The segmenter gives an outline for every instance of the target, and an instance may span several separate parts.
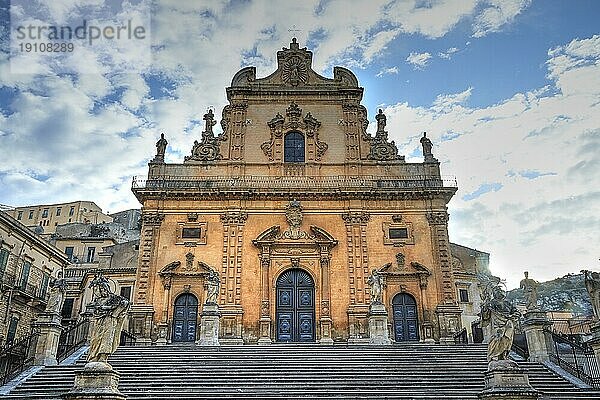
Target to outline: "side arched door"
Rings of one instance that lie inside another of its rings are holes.
[[[400,293],[393,297],[392,303],[394,323],[395,342],[410,341],[419,341],[417,306],[414,297],[406,293]]]
[[[196,339],[196,333],[198,309],[198,299],[192,294],[186,293],[177,297],[174,308],[174,316],[172,340],[174,342],[194,342]]]

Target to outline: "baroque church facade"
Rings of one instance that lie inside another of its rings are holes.
[[[384,278],[382,301],[387,309],[391,339],[397,341],[452,341],[462,324],[448,231],[447,204],[456,191],[456,185],[443,180],[428,137],[422,137],[423,163],[407,163],[387,134],[385,115],[379,109],[375,137],[366,132],[369,121],[366,108],[361,103],[363,92],[353,72],[336,66],[331,80],[312,70],[312,53],[294,41],[277,53],[277,70],[267,77],[257,79],[255,67],[247,67],[236,73],[226,91],[229,104],[222,111],[220,135],[212,132],[216,121],[212,110],[204,115],[205,127],[201,140],[194,142],[191,154],[178,164],[166,164],[164,158],[167,141],[162,136],[145,180],[134,179],[132,190],[143,206],[139,256],[130,325],[140,343],[194,342],[197,338],[210,275],[218,274],[220,284],[217,302],[220,314],[220,344],[292,342],[365,343],[369,337],[368,321],[371,299],[368,279],[374,269]]]

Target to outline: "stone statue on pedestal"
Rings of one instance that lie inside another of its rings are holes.
[[[592,272],[588,270],[584,270],[580,271],[584,274],[584,280],[585,286],[589,295],[593,309],[594,316],[593,316],[596,321],[600,320],[600,274],[597,272]]]
[[[432,148],[433,145],[430,139],[426,137],[426,132],[423,132],[423,136],[420,140],[420,142],[422,146],[422,150],[424,158],[424,161],[435,161],[437,160],[433,157]]]
[[[106,363],[108,358],[118,348],[123,323],[130,306],[130,302],[123,297],[112,292],[111,291],[108,279],[104,277],[101,273],[97,273],[89,286],[94,292],[94,298],[92,302],[94,323],[90,340],[90,348],[88,356],[88,362],[99,362]]]
[[[164,133],[161,133],[161,138],[157,141],[156,145],[157,151],[155,158],[154,157],[153,162],[157,162],[162,163],[164,162],[165,153],[166,149],[168,143],[164,136]]]
[[[383,277],[378,270],[374,269],[366,282],[370,285],[371,304],[382,304],[383,284]]]
[[[519,320],[520,314],[511,302],[506,300],[506,296],[504,290],[498,285],[493,288],[492,297],[487,299],[481,308],[481,314],[482,326],[491,325],[491,335],[488,345],[488,361],[508,360],[508,355],[512,346],[515,330]]]
[[[538,309],[537,300],[538,302],[538,294],[537,290],[538,284],[535,280],[528,278],[528,271],[525,271],[524,274],[525,278],[520,281],[520,287],[523,291],[523,295],[526,303],[526,307],[527,311],[532,311]]]
[[[62,276],[62,271],[59,271],[56,279],[49,284],[50,288],[49,299],[45,310],[47,313],[60,314],[62,309],[63,304],[65,299],[65,295],[67,287],[67,282]]]
[[[207,295],[206,299],[205,304],[210,305],[217,304],[220,286],[220,278],[218,273],[214,269],[210,269],[207,276],[206,281]]]

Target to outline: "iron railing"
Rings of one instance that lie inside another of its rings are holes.
[[[136,342],[136,336],[129,332],[125,330],[122,330],[120,336],[120,341],[119,345],[122,346],[135,346]]]
[[[57,359],[60,362],[69,356],[86,343],[88,337],[90,321],[86,318],[78,322],[71,326],[65,327],[61,333],[58,346]]]
[[[34,359],[34,346],[36,343],[39,336],[39,332],[32,332],[31,334],[17,341],[4,346],[0,351],[0,377],[3,385],[12,379],[32,364]]]
[[[468,343],[468,339],[467,330],[464,326],[460,331],[456,332],[453,336],[455,344],[466,344]]]
[[[600,387],[600,371],[597,359],[592,348],[585,344],[578,343],[565,336],[557,334],[549,330],[545,330],[545,334],[552,340],[553,346],[553,350],[549,355],[550,360],[571,374],[577,377],[584,382],[591,386]]]
[[[340,176],[255,176],[246,175],[235,178],[219,176],[201,176],[193,177],[171,176],[164,176],[147,179],[143,179],[133,176],[132,189],[146,189],[155,190],[172,189],[195,190],[207,190],[218,189],[222,190],[283,189],[309,189],[368,190],[390,190],[410,188],[457,188],[456,177],[441,177],[421,175],[414,175],[394,177],[363,176],[355,178]]]

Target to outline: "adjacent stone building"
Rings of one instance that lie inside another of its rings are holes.
[[[331,79],[312,71],[312,53],[294,41],[277,54],[278,69],[266,78],[257,78],[254,66],[241,69],[226,90],[229,103],[222,111],[221,134],[214,133],[215,117],[212,109],[204,116],[205,130],[181,163],[169,164],[163,162],[167,141],[163,135],[157,144],[156,157],[150,162],[147,180],[134,178],[133,191],[143,206],[139,259],[132,312],[134,332],[141,343],[195,341],[201,304],[206,300],[205,283],[209,270],[218,272],[221,282],[218,303],[221,314],[220,343],[317,342],[327,344],[335,342],[364,343],[368,341],[368,316],[371,299],[367,277],[377,268],[385,280],[382,300],[388,311],[393,341],[451,341],[462,326],[455,269],[447,229],[447,204],[456,191],[455,181],[443,179],[429,139],[423,134],[421,141],[424,159],[422,163],[407,163],[388,136],[385,116],[381,110],[376,113],[377,129],[374,137],[366,131],[370,119],[361,101],[364,93],[353,72],[336,66]]]
[[[31,334],[31,322],[45,309],[48,298],[48,286],[52,278],[58,277],[58,271],[63,271],[68,262],[66,255],[61,251],[41,238],[31,230],[4,212],[0,210],[0,347]]]
[[[101,270],[106,277],[112,280],[116,292],[131,298],[132,289],[135,278],[139,245],[139,230],[136,223],[131,223],[130,218],[122,218],[121,222],[114,222],[97,224],[73,223],[58,226],[55,233],[51,235],[50,240],[56,247],[64,252],[69,259],[69,263],[65,270],[65,278],[68,284],[66,296],[62,312],[63,324],[67,324],[79,319],[82,313],[86,312],[86,306],[91,300],[91,292],[88,288],[89,283],[97,270]],[[129,229],[130,225],[134,225],[133,229]],[[128,216],[126,211],[123,215]]]
[[[483,289],[480,286],[480,275],[486,275],[491,276],[489,269],[489,253],[481,251],[454,243],[450,243],[450,247],[452,256],[452,267],[457,293],[458,304],[462,311],[461,318],[463,326],[466,330],[469,343],[474,341],[474,325],[479,321],[482,302],[481,294]]]
[[[11,216],[23,224],[28,227],[42,227],[44,236],[54,233],[57,226],[75,222],[96,224],[112,222],[113,218],[103,213],[100,207],[91,201],[77,201],[65,203],[25,206],[21,207],[16,207],[8,212]]]

